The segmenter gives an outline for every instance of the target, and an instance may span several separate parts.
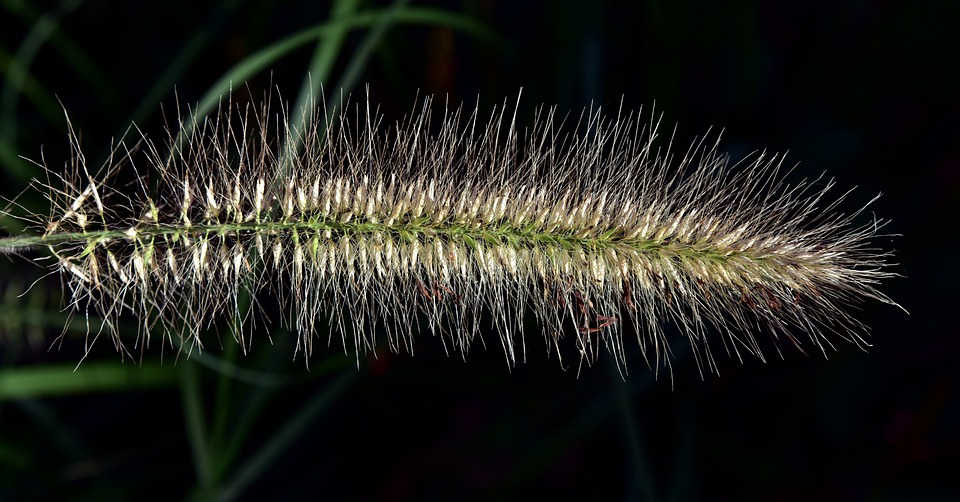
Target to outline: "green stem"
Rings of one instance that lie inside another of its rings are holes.
[[[390,225],[372,221],[354,221],[345,223],[332,219],[311,218],[304,220],[283,220],[279,222],[261,222],[219,223],[184,226],[159,225],[135,227],[124,230],[113,229],[79,232],[67,232],[42,235],[23,235],[0,239],[0,254],[46,246],[68,245],[72,244],[85,246],[80,258],[93,251],[97,245],[117,241],[150,247],[155,239],[168,239],[174,243],[182,239],[202,239],[214,237],[230,237],[326,234],[338,236],[389,235],[407,242],[424,242],[433,237],[441,236],[464,243],[473,249],[481,242],[496,245],[507,244],[514,248],[552,246],[567,249],[589,249],[594,250],[612,248],[665,257],[675,256],[682,258],[717,261],[723,261],[737,257],[761,262],[771,256],[719,248],[705,243],[688,243],[655,239],[624,238],[612,230],[581,237],[568,230],[547,230],[530,226],[516,226],[506,222],[492,222],[488,224],[472,224],[457,222],[434,222],[429,218],[418,218]]]

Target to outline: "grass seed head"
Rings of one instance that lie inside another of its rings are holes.
[[[392,350],[413,350],[414,334],[425,331],[443,338],[446,348],[464,354],[492,326],[510,365],[525,357],[525,316],[533,315],[551,353],[572,341],[580,358],[592,363],[603,348],[625,365],[625,338],[636,338],[648,366],[669,367],[672,343],[689,343],[701,367],[715,370],[714,351],[763,357],[761,338],[825,350],[837,336],[862,346],[866,328],[848,312],[866,298],[896,305],[875,288],[890,273],[890,254],[871,244],[883,222],[856,223],[862,210],[845,215],[836,208],[845,196],[831,196],[832,180],[785,184],[781,156],[761,153],[732,164],[713,144],[701,139],[679,155],[657,139],[657,121],[586,110],[573,128],[550,109],[540,109],[532,126],[521,133],[512,110],[502,106],[488,118],[462,108],[437,110],[428,98],[420,109],[391,128],[366,102],[308,122],[302,130],[291,130],[289,115],[227,101],[210,119],[187,114],[162,142],[141,134],[134,146],[122,140],[98,174],[90,174],[71,127],[75,152],[66,177],[49,172],[44,186],[54,210],[46,221],[36,221],[42,236],[6,238],[0,246],[48,246],[71,292],[70,307],[103,317],[103,328],[121,349],[131,341],[116,322],[124,314],[140,319],[139,344],[155,332],[202,348],[206,333],[219,319],[228,318],[240,343],[250,344],[243,332],[264,302],[275,300],[285,315],[275,320],[299,334],[298,348],[309,355],[318,336],[341,340],[346,350],[371,351],[380,333]],[[116,186],[117,174],[130,168],[142,176],[134,187]],[[241,298],[250,298],[253,308],[241,309]]]

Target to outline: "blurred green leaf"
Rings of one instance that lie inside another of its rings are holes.
[[[195,112],[197,116],[203,116],[211,112],[230,91],[235,83],[244,82],[290,52],[312,41],[325,38],[346,28],[368,27],[392,18],[396,23],[411,24],[439,25],[457,29],[483,40],[493,43],[499,43],[499,39],[492,30],[480,23],[466,16],[437,9],[409,7],[395,12],[391,9],[387,9],[365,12],[347,16],[319,24],[291,35],[252,54],[229,70],[215,83],[209,89],[199,103]]]
[[[0,399],[19,399],[70,395],[97,392],[112,392],[174,386],[177,382],[177,373],[174,368],[149,365],[137,366],[130,364],[121,364],[115,361],[82,363],[78,368],[76,364],[63,364],[8,368],[0,371]]]

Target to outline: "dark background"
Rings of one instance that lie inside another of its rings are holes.
[[[720,374],[702,376],[681,348],[672,376],[651,374],[637,361],[624,382],[607,359],[579,372],[574,362],[564,369],[537,338],[528,341],[528,360],[510,371],[494,338],[473,349],[466,361],[444,355],[439,340],[420,338],[416,355],[363,356],[350,385],[249,489],[248,498],[350,496],[360,500],[585,497],[732,500],[933,500],[950,498],[956,484],[950,460],[960,457],[956,305],[958,196],[960,192],[960,77],[957,70],[959,8],[952,1],[671,2],[667,1],[414,1],[468,14],[489,26],[501,38],[493,43],[442,27],[393,26],[362,75],[388,118],[400,119],[424,93],[449,93],[451,99],[490,107],[522,91],[529,110],[541,102],[576,112],[592,103],[635,110],[655,104],[682,144],[712,127],[724,128],[722,148],[736,158],[758,149],[789,152],[796,179],[828,173],[841,189],[857,186],[846,206],[852,210],[882,192],[872,211],[891,220],[881,247],[897,249],[898,277],[881,288],[911,313],[867,302],[856,317],[872,328],[868,352],[841,342],[828,357],[785,350],[783,360],[770,353],[766,363],[719,358]],[[29,71],[62,101],[93,160],[126,126],[148,90],[198,31],[208,30],[209,38],[173,84],[182,103],[194,102],[235,63],[274,40],[327,18],[327,2],[145,2],[38,2],[37,12],[55,12],[58,25],[95,63],[100,77],[84,78],[59,51],[39,46]],[[29,449],[29,457],[0,455],[0,500],[51,496],[87,499],[183,496],[197,483],[176,388],[41,399],[3,404],[0,423],[5,450]],[[16,134],[3,139],[14,153],[55,163],[68,156],[64,123],[23,97],[15,106]],[[319,373],[307,383],[283,387],[257,422],[248,444],[251,452],[307,400],[335,379]],[[249,81],[256,90],[276,86],[293,99],[313,50],[310,44]],[[47,352],[56,331],[37,344],[19,344],[11,365],[76,360],[84,353],[79,338]],[[0,41],[8,56],[21,49],[37,17],[13,15],[12,1],[0,15]],[[302,360],[253,355],[245,364],[289,375],[305,371]],[[334,72],[341,71],[363,39],[360,30],[349,36]],[[154,106],[138,121],[145,130],[161,131],[164,118]],[[15,196],[26,182],[7,170],[1,194]],[[216,396],[216,374],[202,367],[204,396]],[[93,350],[92,359],[118,358],[105,339]],[[275,337],[267,352],[288,351],[291,342]],[[172,86],[162,98],[167,107],[177,103]]]

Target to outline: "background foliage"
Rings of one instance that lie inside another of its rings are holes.
[[[723,146],[734,158],[759,148],[791,152],[797,179],[826,172],[844,187],[858,185],[854,202],[885,193],[874,209],[904,237],[891,239],[909,279],[889,282],[883,289],[912,312],[909,317],[890,307],[868,303],[859,317],[874,330],[869,354],[841,344],[829,360],[787,351],[783,361],[721,361],[721,375],[700,378],[693,361],[679,353],[673,380],[635,367],[624,382],[610,364],[563,370],[531,340],[526,363],[509,372],[498,347],[476,348],[466,362],[445,356],[438,340],[420,338],[415,357],[384,352],[355,359],[334,346],[315,355],[309,372],[293,353],[289,332],[264,333],[247,356],[224,334],[224,345],[179,361],[171,348],[153,344],[141,366],[120,359],[106,339],[73,371],[84,352],[83,319],[75,318],[55,344],[68,316],[60,310],[60,281],[20,258],[0,259],[0,498],[128,499],[143,493],[152,497],[243,498],[346,495],[368,499],[616,495],[620,498],[698,499],[890,499],[946,497],[949,493],[948,460],[960,454],[958,372],[952,358],[960,354],[951,287],[960,279],[954,257],[960,176],[960,79],[951,58],[959,44],[954,3],[930,0],[902,5],[883,1],[734,2],[414,0],[154,2],[0,0],[0,194],[12,199],[40,172],[18,154],[57,166],[68,157],[63,106],[80,132],[88,160],[96,166],[133,119],[146,132],[158,133],[180,104],[208,104],[226,93],[231,79],[261,91],[275,85],[293,104],[311,73],[312,83],[350,91],[367,82],[387,117],[400,119],[420,95],[438,93],[488,109],[522,88],[527,110],[543,102],[576,112],[591,103],[634,110],[655,103],[682,143],[714,125],[726,128]],[[43,213],[45,201],[27,194],[23,205]],[[16,232],[17,221],[3,220],[2,227]]]

